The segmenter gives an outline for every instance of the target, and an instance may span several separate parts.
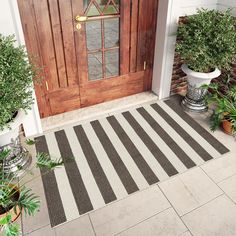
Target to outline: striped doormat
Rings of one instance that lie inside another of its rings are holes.
[[[132,109],[128,111],[73,127],[67,127],[63,130],[49,133],[37,138],[36,147],[38,152],[50,153],[54,157],[63,157],[66,165],[42,176],[51,224],[53,226],[75,219],[84,214],[102,207],[109,203],[126,197],[130,194],[146,188],[151,185],[212,159],[220,156],[229,150],[184,112],[176,102],[172,100],[158,102],[150,105],[145,105],[137,109]]]

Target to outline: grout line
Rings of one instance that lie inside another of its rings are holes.
[[[181,236],[187,233],[190,233],[190,235],[192,235],[191,232],[188,230],[186,230],[186,231],[178,235],[179,236]]]
[[[91,225],[95,236],[97,235],[93,224],[91,218],[90,213],[88,214],[89,220]]]
[[[230,178],[231,178],[236,175],[236,173],[235,173],[231,175],[225,178],[224,178],[218,182],[213,181],[217,184],[217,185],[229,179]]]
[[[28,232],[22,235],[28,235],[32,233],[47,227],[48,226],[50,226],[50,223],[49,223],[46,225],[42,226],[38,228]],[[53,227],[52,230],[54,230]]]
[[[236,204],[234,200],[219,186],[220,183],[231,177],[235,175],[235,174],[217,183],[213,181],[213,179],[209,176],[207,174],[203,169],[203,172],[217,185],[223,192],[226,197],[235,204]]]
[[[162,211],[159,212],[141,221],[123,230],[118,233],[117,233],[112,236],[117,236],[124,232],[129,230],[130,229],[131,229],[140,224],[158,215],[166,211],[167,210],[172,209],[172,207],[171,206],[167,208],[162,210]]]
[[[181,216],[182,217],[186,216],[187,215],[200,208],[213,201],[220,197],[221,197],[226,194],[224,192],[219,195],[204,203],[197,207],[186,213]]]
[[[180,216],[175,208],[168,198],[164,192],[161,188],[162,187],[158,186],[163,195],[164,195],[169,203],[172,207],[175,212],[179,218],[185,226],[187,230],[188,231],[189,231],[192,236],[193,236],[193,235],[189,228],[183,220],[181,216]]]

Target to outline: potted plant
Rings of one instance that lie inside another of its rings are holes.
[[[235,85],[231,87],[227,86],[222,89],[221,90],[219,85],[215,83],[211,83],[211,84],[204,87],[210,91],[206,97],[206,101],[213,111],[210,117],[210,127],[212,131],[214,131],[219,127],[221,127],[225,133],[232,135],[236,134],[236,87]]]
[[[187,94],[182,102],[185,108],[195,111],[205,111],[207,108],[204,98],[207,92],[201,85],[210,83],[212,79],[218,77],[221,73],[221,69],[229,69],[235,59],[236,49],[236,20],[231,14],[229,9],[225,12],[214,10],[198,9],[197,15],[187,16],[185,20],[181,22],[178,28],[176,50],[185,64],[182,65],[182,70],[187,74],[188,88]]]
[[[52,160],[48,154],[42,153],[37,153],[36,158],[36,162],[29,170],[25,171],[21,178],[14,178],[17,176],[17,172],[11,173],[5,171],[4,164],[11,150],[5,148],[5,149],[0,150],[0,226],[5,236],[16,236],[21,235],[19,225],[15,222],[22,212],[27,216],[34,216],[40,208],[40,201],[38,197],[33,193],[31,189],[27,187],[27,184],[39,176],[34,176],[33,173],[34,168],[42,168],[44,174],[45,174],[57,167],[63,165],[63,162],[61,158]],[[33,141],[30,140],[27,142],[33,144]],[[20,167],[19,166],[19,171],[22,171]]]
[[[24,118],[26,110],[31,109],[32,103],[33,105],[32,90],[33,85],[32,78],[37,79],[40,75],[40,69],[34,64],[29,62],[27,54],[25,48],[22,46],[15,46],[15,42],[14,36],[8,36],[6,37],[0,34],[0,146],[10,143],[12,138],[14,139],[18,136],[19,126],[22,122]]]

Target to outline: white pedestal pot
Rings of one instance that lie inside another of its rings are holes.
[[[183,64],[181,68],[182,68],[183,72],[187,75],[188,89],[187,93],[185,97],[182,102],[182,105],[189,110],[200,112],[208,110],[204,100],[204,96],[206,95],[207,91],[207,90],[200,87],[205,84],[210,84],[210,83],[213,78],[217,78],[221,73],[221,72],[217,67],[213,72],[207,73],[196,72],[188,68],[187,64]]]
[[[10,143],[13,138],[14,140],[18,137],[19,133],[19,127],[23,122],[26,115],[25,115],[24,111],[20,110],[19,110],[17,115],[13,120],[13,121],[9,123],[9,124],[11,128],[6,128],[2,131],[0,131],[0,147]]]

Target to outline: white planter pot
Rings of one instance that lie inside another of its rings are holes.
[[[200,87],[205,84],[210,84],[211,80],[220,76],[221,72],[217,67],[213,72],[207,73],[196,72],[188,68],[187,64],[183,64],[181,68],[182,68],[183,72],[187,75],[188,89],[187,93],[185,97],[182,102],[182,105],[189,110],[194,111],[200,112],[208,110],[204,100],[204,96],[206,95],[207,91],[207,90]]]
[[[2,131],[0,131],[0,147],[1,147],[10,143],[13,138],[14,140],[18,137],[19,133],[19,127],[23,122],[26,116],[24,112],[25,111],[19,110],[17,115],[11,123],[9,123],[10,127],[10,129],[8,128],[6,128]]]

